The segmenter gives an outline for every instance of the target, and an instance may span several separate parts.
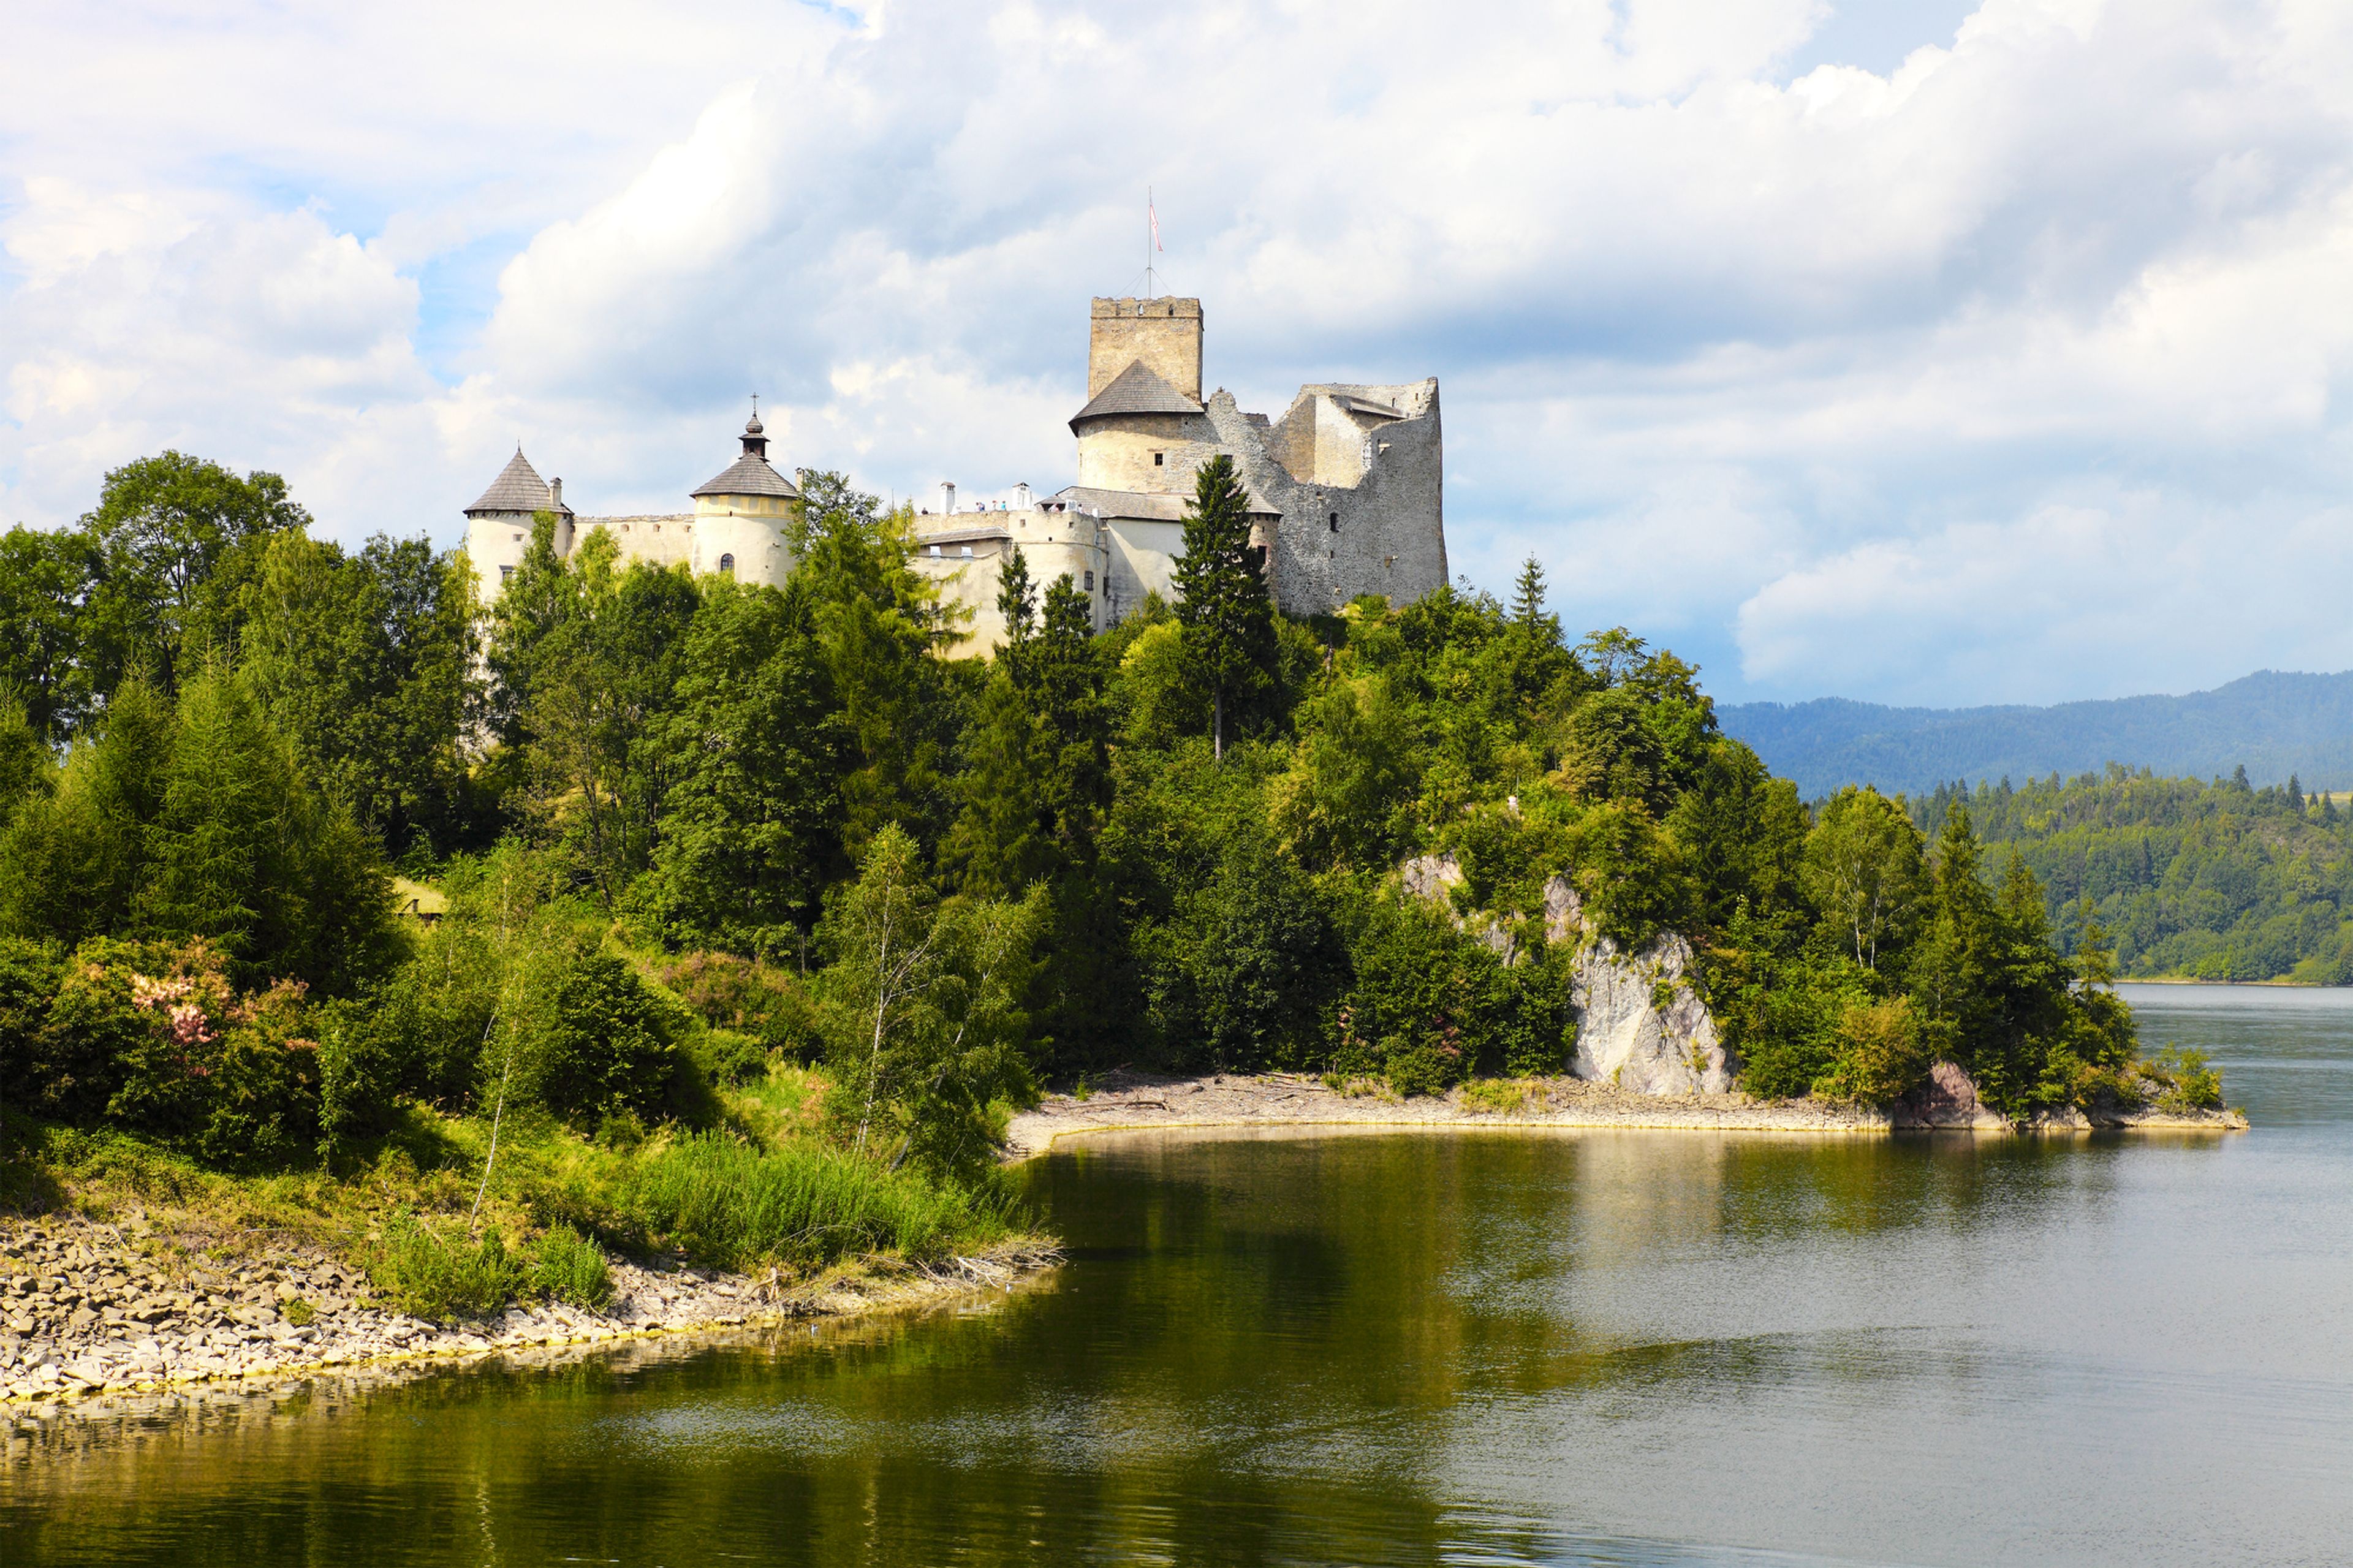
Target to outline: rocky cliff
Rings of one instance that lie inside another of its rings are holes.
[[[1574,944],[1573,996],[1578,1021],[1568,1068],[1575,1076],[1644,1094],[1672,1095],[1727,1092],[1736,1070],[1715,1021],[1691,984],[1693,952],[1683,937],[1668,932],[1630,955],[1587,921],[1577,893],[1565,878],[1556,877],[1545,886],[1546,941]],[[1399,868],[1403,889],[1446,910],[1451,918],[1510,963],[1516,956],[1507,923],[1487,911],[1456,911],[1449,893],[1465,879],[1459,862],[1452,855],[1418,857]]]

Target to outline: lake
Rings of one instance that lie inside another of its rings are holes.
[[[2353,992],[2130,986],[2147,1040],[2206,1047],[2255,1125],[2251,1134],[1996,1140],[1583,1131],[1103,1139],[1032,1163],[1023,1177],[1071,1259],[1030,1287],[923,1319],[778,1331],[724,1347],[597,1357],[557,1372],[452,1372],[355,1395],[291,1397],[14,1444],[0,1488],[0,1563],[671,1564],[726,1563],[2337,1563],[2353,1556]]]

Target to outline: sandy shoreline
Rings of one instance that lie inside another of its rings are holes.
[[[1883,1113],[1813,1101],[1760,1101],[1740,1094],[1648,1097],[1573,1079],[1537,1080],[1536,1094],[1512,1110],[1485,1110],[1467,1102],[1461,1088],[1441,1098],[1400,1099],[1381,1093],[1345,1094],[1310,1076],[1291,1074],[1176,1078],[1123,1070],[1103,1079],[1085,1099],[1058,1094],[1012,1119],[1008,1131],[1008,1158],[1018,1161],[1045,1152],[1060,1139],[1094,1133],[1160,1129],[1278,1128],[1623,1129],[1887,1135],[1914,1130]],[[2147,1110],[2092,1119],[2072,1112],[2017,1129],[1989,1116],[1950,1130],[1989,1134],[2086,1132],[2102,1129],[2216,1131],[2245,1130],[2247,1121],[2236,1111],[2175,1113]]]
[[[206,1238],[176,1236],[132,1218],[115,1224],[58,1215],[0,1223],[0,1416],[43,1416],[100,1396],[142,1395],[208,1386],[245,1390],[334,1373],[347,1381],[500,1358],[610,1346],[634,1341],[730,1335],[774,1325],[920,1307],[1015,1282],[1059,1260],[1052,1247],[1029,1241],[925,1265],[875,1259],[803,1280],[612,1260],[613,1300],[601,1311],[547,1302],[515,1307],[488,1321],[441,1322],[400,1314],[370,1300],[363,1279],[341,1261],[310,1247],[254,1248],[247,1258],[221,1258],[203,1247]]]

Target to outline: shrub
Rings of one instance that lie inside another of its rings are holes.
[[[300,981],[285,981],[230,1008],[207,1081],[203,1125],[196,1136],[195,1150],[207,1160],[225,1164],[285,1163],[308,1151],[318,1139],[321,1100],[320,1066],[304,986]]]
[[[764,1047],[780,1047],[807,1063],[822,1051],[823,1042],[817,1005],[799,975],[724,952],[706,952],[688,954],[668,967],[660,978],[686,1007],[712,1027],[754,1037]]]
[[[1522,1110],[1528,1101],[1530,1086],[1520,1079],[1475,1079],[1464,1086],[1463,1101],[1466,1108],[1480,1112],[1501,1114]]]
[[[35,1068],[43,1047],[43,1029],[64,969],[58,950],[51,944],[14,938],[0,938],[0,1102],[24,1108],[32,1106],[42,1095]]]
[[[548,1229],[533,1244],[530,1256],[530,1286],[539,1295],[592,1310],[600,1310],[610,1301],[613,1291],[607,1261],[603,1251],[568,1225],[558,1225]]]
[[[1340,1009],[1332,1068],[1345,1076],[1379,1076],[1401,1095],[1437,1094],[1469,1077],[1483,1056],[1487,1065],[1518,1072],[1555,1070],[1565,1054],[1568,1012],[1565,969],[1525,964],[1525,975],[1505,967],[1496,953],[1451,924],[1446,914],[1419,901],[1383,898],[1370,905],[1353,948],[1356,977]]]
[[[733,1087],[754,1082],[766,1076],[770,1060],[769,1050],[755,1038],[726,1029],[711,1029],[691,1038],[688,1048],[696,1065],[714,1083]]]
[[[2175,1112],[2219,1109],[2222,1103],[2221,1075],[2201,1052],[2174,1047],[2161,1051],[2154,1061],[2143,1064],[2142,1073],[2160,1087],[2155,1103],[2159,1110]]]
[[[494,1227],[475,1242],[459,1235],[444,1236],[418,1217],[402,1213],[386,1222],[364,1260],[371,1281],[402,1310],[425,1318],[480,1317],[499,1309],[529,1279],[524,1267],[508,1253],[503,1238]]]
[[[1920,1082],[1929,1066],[1909,996],[1900,996],[1883,1003],[1849,1005],[1837,1026],[1832,1066],[1813,1086],[1814,1092],[1831,1100],[1878,1106],[1892,1103]]]
[[[592,1124],[607,1114],[625,1111],[650,1117],[667,1098],[676,1063],[672,1048],[673,1018],[623,960],[594,950],[576,956],[562,974],[527,1050],[533,1084],[543,1104],[576,1124]]]

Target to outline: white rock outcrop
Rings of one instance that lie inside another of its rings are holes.
[[[1570,1070],[1577,1077],[1646,1094],[1675,1095],[1727,1093],[1733,1086],[1734,1068],[1711,1015],[1688,981],[1694,952],[1682,936],[1665,932],[1637,954],[1624,954],[1612,939],[1592,932],[1577,894],[1565,879],[1555,877],[1546,886],[1546,931],[1549,942],[1577,942],[1572,996],[1579,1016]]]
[[[1625,954],[1611,939],[1596,933],[1583,913],[1578,895],[1565,878],[1554,877],[1545,887],[1546,940],[1576,944],[1572,995],[1578,1019],[1569,1069],[1575,1076],[1639,1093],[1659,1095],[1719,1094],[1731,1090],[1736,1069],[1713,1018],[1689,981],[1694,957],[1690,944],[1680,935],[1663,934],[1637,954]],[[1504,922],[1481,910],[1465,918],[1453,910],[1450,894],[1464,879],[1460,862],[1450,854],[1415,857],[1399,867],[1400,883],[1409,894],[1436,903],[1509,963],[1514,956],[1513,937]]]

